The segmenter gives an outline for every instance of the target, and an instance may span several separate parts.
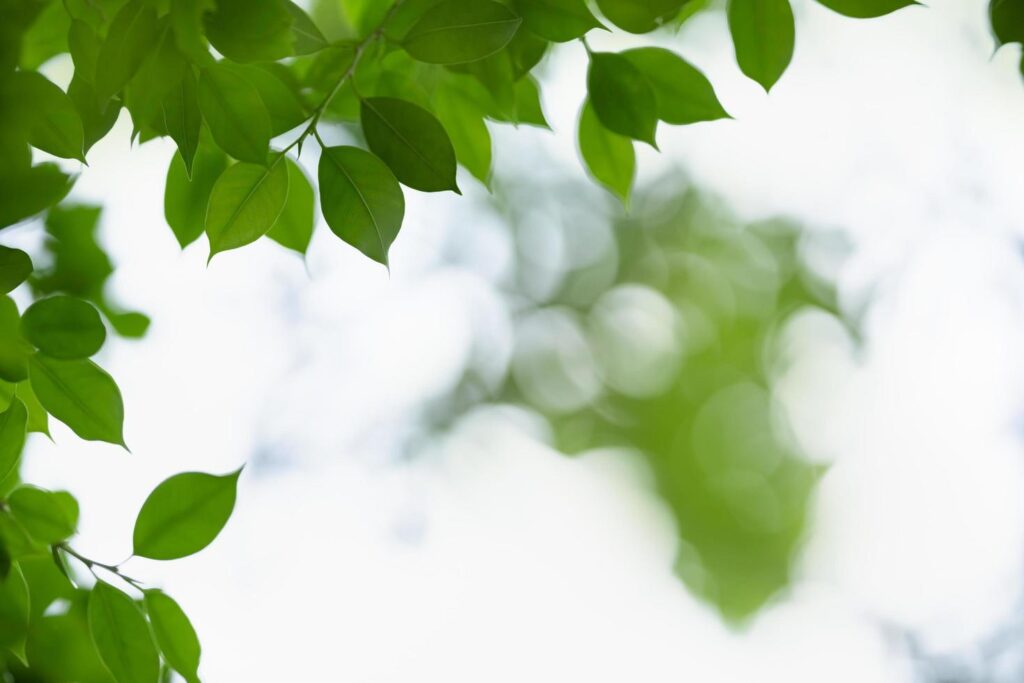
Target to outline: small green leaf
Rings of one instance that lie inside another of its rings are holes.
[[[532,125],[547,129],[551,129],[544,114],[540,96],[540,89],[537,81],[530,75],[516,82],[514,87],[515,107],[515,117],[517,122],[521,124]]]
[[[227,153],[238,160],[261,164],[265,163],[272,131],[269,115],[257,89],[229,66],[218,63],[205,68],[201,72],[198,93],[199,107],[216,143]]]
[[[730,117],[719,102],[711,84],[701,72],[676,54],[667,49],[655,47],[646,47],[628,50],[621,53],[643,73],[652,87],[656,101],[658,118],[670,124],[688,124],[700,121],[708,121]]]
[[[510,41],[518,29],[522,19],[504,5],[492,0],[445,0],[427,11],[405,36],[402,47],[418,61],[434,64],[458,64],[480,60],[500,50]]]
[[[134,555],[160,560],[178,559],[200,551],[213,541],[227,522],[235,505],[237,482],[241,469],[229,474],[220,476],[197,472],[182,473],[168,478],[156,487],[143,504],[136,520],[133,536]]]
[[[293,54],[292,14],[283,0],[217,0],[215,11],[205,17],[206,34],[211,44],[223,55],[236,62],[274,61]]]
[[[604,126],[611,131],[630,138],[646,142],[656,148],[655,135],[657,123],[657,104],[653,90],[644,75],[623,55],[612,53],[592,53],[587,80],[588,95],[595,114]]]
[[[151,52],[125,88],[125,105],[130,113],[136,130],[153,129],[164,134],[165,117],[163,107],[164,103],[168,98],[180,96],[180,82],[192,68],[177,49],[171,29],[165,23]]]
[[[194,159],[199,145],[199,137],[202,118],[198,101],[197,83],[191,67],[185,69],[182,76],[166,95],[161,105],[164,119],[164,126],[177,145],[179,154],[184,164],[184,169],[188,178],[192,177]]]
[[[121,591],[102,581],[97,581],[89,597],[88,610],[88,625],[95,648],[102,662],[117,683],[157,683],[159,679],[159,657],[151,635],[149,624],[133,599]]]
[[[375,156],[359,148],[340,146],[323,149],[319,165],[319,178],[322,212],[331,230],[340,238],[377,262],[388,265],[388,249],[399,232],[404,214],[404,199],[400,185],[388,166]]]
[[[528,31],[518,31],[505,49],[512,65],[513,78],[517,80],[528,74],[542,59],[546,53],[549,45],[548,41],[540,38]]]
[[[99,140],[107,134],[116,122],[120,111],[120,101],[112,98],[101,98],[96,94],[94,86],[83,78],[77,72],[70,82],[67,93],[73,103],[81,118],[84,134],[84,148],[86,152]]]
[[[113,19],[99,53],[94,83],[97,95],[102,99],[106,99],[116,94],[122,89],[141,66],[146,57],[150,55],[159,38],[161,28],[155,9],[143,0],[131,0],[120,9]]]
[[[516,0],[515,7],[522,16],[525,28],[535,35],[554,42],[564,42],[584,36],[590,29],[603,27],[591,12],[583,0]]]
[[[179,673],[190,683],[198,683],[197,671],[201,654],[201,646],[196,633],[188,617],[175,600],[159,590],[147,590],[144,594],[144,603],[157,643],[169,666]]]
[[[680,12],[684,5],[694,0],[597,0],[598,7],[603,15],[612,23],[626,31],[639,34],[650,32],[664,25]]]
[[[38,400],[33,390],[29,381],[22,381],[17,384],[17,396],[25,406],[28,415],[27,424],[27,431],[32,432],[41,433],[49,437],[49,416]]]
[[[257,240],[271,229],[284,208],[288,193],[288,171],[282,155],[277,155],[268,167],[244,163],[239,163],[229,167],[216,182],[211,193],[206,218],[205,227],[210,243],[210,259],[217,253],[246,245]]]
[[[792,10],[788,0],[729,0],[727,11],[728,21],[738,64],[745,75],[757,82],[767,91],[776,83],[788,66],[793,54],[795,38],[795,28]]]
[[[21,250],[0,245],[0,293],[5,294],[13,290],[25,281],[32,272],[33,266],[31,259],[27,253]]]
[[[45,354],[53,358],[64,359],[86,358],[98,352],[106,338],[106,330],[96,309],[86,301],[70,296],[59,295],[35,301],[22,315],[21,330],[23,337]]]
[[[28,587],[19,564],[13,563],[7,575],[0,582],[0,648],[10,648],[22,643],[26,637],[29,624],[29,598]]]
[[[314,226],[315,198],[313,189],[304,171],[293,161],[289,158],[286,162],[288,174],[288,196],[283,210],[267,236],[285,247],[304,255],[310,243]]]
[[[1024,43],[1024,0],[989,0],[989,18],[993,33],[999,45],[1010,43]]]
[[[21,486],[13,491],[7,499],[15,520],[35,539],[50,546],[63,541],[75,533],[79,514],[79,505],[71,494],[65,491],[52,492],[31,486]]]
[[[633,143],[630,139],[607,130],[597,118],[589,102],[584,104],[579,120],[578,141],[581,156],[586,167],[592,176],[619,197],[624,204],[628,202],[635,175],[635,155]]]
[[[212,146],[202,145],[195,156],[190,180],[180,153],[173,155],[168,169],[164,200],[164,212],[166,220],[183,250],[204,232],[207,209],[211,192],[217,180],[228,166],[228,159],[224,153]]]
[[[817,0],[820,4],[836,12],[852,18],[876,18],[906,7],[919,4],[914,0]]]
[[[325,37],[306,12],[292,1],[286,0],[285,5],[293,20],[291,28],[294,44],[294,54],[299,55],[305,55],[312,54],[326,48],[329,44]]]
[[[0,414],[0,480],[5,479],[18,465],[26,437],[28,414],[25,406],[16,396],[5,411]]]
[[[50,358],[41,354],[34,354],[29,361],[29,377],[33,389],[41,404],[49,413],[69,427],[82,439],[103,441],[114,444],[124,446],[123,429],[123,404],[120,392],[113,379],[91,360],[62,360]]]
[[[82,121],[71,98],[57,86],[38,73],[30,71],[18,71],[0,81],[0,107],[9,123],[22,129],[28,141],[32,146],[59,157],[84,160],[84,137]]]
[[[409,102],[393,98],[368,98],[361,102],[361,123],[369,149],[389,166],[398,180],[409,187],[426,192],[452,190],[459,193],[456,181],[456,159],[453,146],[444,128],[434,116],[422,108]]]

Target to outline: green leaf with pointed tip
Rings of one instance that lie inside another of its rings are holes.
[[[793,54],[795,38],[795,23],[789,0],[729,0],[727,11],[728,22],[734,45],[737,61],[743,73],[761,85],[767,92],[776,83],[788,66]]]
[[[339,237],[375,261],[387,265],[389,248],[399,232],[404,214],[404,199],[400,185],[389,167],[375,156],[359,148],[340,146],[323,149],[318,170],[322,212],[331,230]]]
[[[26,406],[15,396],[5,411],[0,414],[0,480],[4,479],[17,467],[26,438],[28,415]]]
[[[0,379],[10,382],[18,382],[27,378],[27,367],[28,359],[31,353],[31,345],[21,336],[20,327],[20,317],[16,304],[9,296],[0,296]]]
[[[183,162],[184,169],[187,177],[192,177],[194,159],[199,145],[199,137],[202,118],[199,108],[197,86],[195,76],[191,68],[186,68],[182,76],[166,95],[161,104],[165,128],[177,145],[179,154]]]
[[[198,97],[199,107],[215,141],[223,150],[236,159],[258,164],[265,164],[272,131],[270,117],[257,89],[228,65],[217,63],[203,69],[199,80]]]
[[[136,130],[151,129],[162,134],[166,132],[163,107],[165,100],[181,89],[178,84],[192,68],[177,48],[170,27],[165,23],[151,52],[124,89],[124,103],[131,115]]]
[[[126,594],[102,581],[97,581],[89,597],[88,608],[88,625],[95,648],[102,662],[117,683],[157,683],[159,679],[159,657],[146,619],[134,600]]]
[[[13,290],[27,279],[32,272],[33,266],[31,259],[27,253],[19,249],[4,246],[0,246],[0,293],[5,294]]]
[[[524,27],[533,34],[554,42],[564,42],[581,37],[590,30],[602,26],[589,9],[583,0],[516,0],[515,7],[523,19]]]
[[[100,98],[96,93],[93,85],[81,77],[77,71],[69,84],[67,94],[72,101],[81,119],[84,135],[84,148],[86,152],[99,140],[107,134],[116,122],[120,111],[120,101],[110,98]]]
[[[621,53],[643,73],[652,87],[656,101],[658,118],[670,124],[688,124],[700,121],[708,121],[730,117],[719,102],[711,84],[701,72],[672,51],[657,47],[647,47],[628,50]]]
[[[19,66],[23,69],[36,69],[51,58],[67,51],[67,40],[71,19],[60,2],[50,2],[44,8],[35,21],[22,36]]]
[[[611,22],[620,28],[629,32],[638,34],[650,32],[670,21],[690,0],[597,0],[598,7],[603,15]]]
[[[10,571],[0,582],[0,648],[9,648],[17,645],[25,640],[29,624],[30,608],[28,588],[21,567],[16,563],[11,565]]]
[[[41,433],[49,437],[49,416],[37,399],[29,381],[22,381],[17,384],[17,396],[25,406],[27,413],[27,423],[26,428],[27,432],[32,432]]]
[[[223,152],[209,145],[202,145],[195,156],[190,179],[180,154],[173,154],[167,173],[164,201],[164,210],[165,218],[182,249],[197,239],[204,231],[209,198],[215,183],[228,166],[228,158]]]
[[[275,73],[259,65],[226,65],[255,88],[269,115],[272,136],[277,136],[296,127],[307,119],[307,112],[297,93],[293,90]]]
[[[417,60],[433,64],[460,64],[482,59],[498,51],[508,44],[523,20],[503,4],[490,0],[445,0],[428,10],[408,32],[402,44],[405,50]]]
[[[595,114],[604,126],[611,131],[630,138],[646,142],[656,148],[655,135],[657,123],[657,104],[653,90],[644,75],[623,55],[612,53],[592,53],[590,60],[587,82],[588,95]]]
[[[175,600],[159,590],[147,590],[144,594],[144,604],[151,623],[156,641],[168,665],[184,677],[189,683],[198,682],[197,672],[201,654],[201,646],[196,633],[188,617]]]
[[[1024,0],[989,0],[989,18],[993,33],[999,45],[1010,43],[1024,43]]]
[[[24,338],[45,354],[53,358],[64,359],[86,358],[98,352],[106,338],[106,330],[96,309],[89,302],[70,296],[58,295],[36,301],[22,314],[21,331]]]
[[[59,157],[84,160],[83,144],[84,138],[82,122],[74,103],[65,92],[41,75],[32,71],[17,71],[0,81],[0,108],[7,125],[14,125],[21,129],[32,146]]]
[[[0,187],[4,188],[0,195],[0,229],[29,218],[58,203],[68,192],[71,188],[74,178],[63,173],[57,165],[52,163],[42,163],[27,169],[0,169]]]
[[[843,15],[854,18],[876,18],[906,7],[919,4],[914,0],[817,0],[820,4]]]
[[[178,559],[198,552],[211,543],[225,526],[234,508],[237,484],[241,470],[221,476],[197,472],[190,472],[174,475],[157,486],[145,501],[137,517],[133,534],[133,551],[135,555],[160,560]]]
[[[504,49],[507,53],[512,66],[513,78],[517,80],[528,74],[542,59],[546,53],[549,46],[549,42],[536,36],[528,31],[517,31],[514,37]]]
[[[586,102],[581,112],[578,129],[578,143],[581,157],[587,169],[593,177],[619,197],[624,204],[628,202],[635,175],[635,153],[632,140],[607,130],[596,117],[590,104]]]
[[[270,230],[280,215],[286,203],[288,192],[288,171],[282,155],[277,155],[268,167],[244,163],[239,163],[229,167],[219,178],[211,191],[205,226],[210,243],[210,259],[216,253],[240,247],[254,242]]]
[[[159,38],[161,27],[155,9],[143,0],[132,0],[121,8],[113,19],[99,53],[94,83],[96,92],[99,97],[105,99],[117,94],[128,82],[149,55]]]
[[[460,193],[456,181],[456,159],[453,146],[443,126],[434,116],[421,107],[401,99],[380,97],[364,99],[361,105],[361,124],[370,150],[388,165],[398,180],[411,188],[427,192],[450,190]]]
[[[75,68],[75,74],[90,83],[94,82],[99,55],[102,45],[102,41],[91,26],[82,20],[74,19],[70,24],[68,36],[68,46]]]
[[[448,131],[459,162],[486,186],[490,181],[492,153],[491,137],[482,114],[469,100],[458,93],[451,90],[436,92],[434,102],[435,112],[444,127]]]
[[[36,540],[46,544],[51,545],[64,541],[75,533],[78,521],[79,507],[74,497],[66,491],[51,492],[32,486],[21,486],[13,491],[7,498],[12,514],[17,522]]]
[[[540,96],[540,89],[537,81],[532,76],[528,76],[515,83],[514,89],[516,121],[521,124],[536,126],[547,129],[551,129],[544,114]]]
[[[292,18],[291,30],[293,38],[293,46],[295,55],[305,55],[312,54],[326,48],[329,44],[320,30],[306,12],[292,1],[286,0],[285,5]]]
[[[288,195],[283,211],[266,236],[283,246],[304,255],[310,243],[314,226],[315,204],[314,191],[304,171],[293,161],[289,158],[286,162],[288,174]]]
[[[217,51],[235,62],[274,61],[294,54],[292,29],[293,19],[284,0],[217,0],[215,11],[205,17],[206,36]]]
[[[103,370],[90,360],[63,360],[51,358],[41,354],[34,354],[29,360],[29,377],[32,387],[42,406],[54,417],[64,423],[82,439],[101,441],[124,446],[123,429],[124,409],[120,392],[114,380]]]

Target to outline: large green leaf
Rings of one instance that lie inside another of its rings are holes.
[[[231,65],[232,70],[253,86],[257,91],[269,115],[272,136],[276,136],[294,128],[305,121],[307,117],[306,109],[297,92],[293,90],[274,72],[262,65]]]
[[[767,91],[776,83],[789,65],[794,50],[795,34],[794,18],[789,0],[729,0],[727,12],[728,22],[734,45],[737,61],[743,73],[761,85]]]
[[[229,519],[235,504],[237,484],[241,469],[229,474],[220,476],[197,472],[189,472],[172,476],[157,486],[145,501],[137,517],[133,534],[133,551],[135,555],[160,560],[176,559],[199,552],[215,539]]]
[[[217,253],[246,245],[257,240],[271,229],[286,204],[289,182],[287,167],[283,160],[283,155],[277,155],[268,167],[253,164],[239,163],[229,167],[216,182],[211,192],[206,218],[205,228],[210,242],[210,259]]]
[[[627,31],[638,34],[650,32],[663,25],[679,13],[682,7],[693,0],[597,0],[597,5],[604,16],[615,25]]]
[[[635,175],[635,154],[632,140],[607,130],[597,118],[589,102],[584,104],[579,120],[578,141],[581,156],[586,167],[593,177],[619,197],[624,203],[628,202]]]
[[[217,144],[231,156],[242,161],[260,164],[265,163],[272,131],[269,115],[257,89],[228,65],[214,64],[203,69],[199,80],[198,99],[201,112]]]
[[[164,210],[165,218],[182,248],[186,247],[200,236],[204,230],[210,194],[217,180],[228,166],[228,159],[224,153],[209,145],[202,145],[195,156],[191,179],[180,154],[173,154],[168,170],[164,198]]]
[[[314,225],[315,205],[314,191],[304,171],[293,161],[289,157],[286,161],[288,175],[288,196],[283,210],[267,236],[285,247],[301,254],[305,254],[311,240]]]
[[[400,99],[380,97],[364,99],[361,106],[361,123],[369,149],[388,165],[398,180],[409,187],[426,192],[452,190],[459,193],[456,181],[456,159],[453,146],[443,126],[434,116],[418,105]]]
[[[686,124],[702,121],[708,121],[730,117],[717,99],[712,85],[701,72],[672,51],[657,47],[645,47],[625,51],[621,54],[628,59],[643,73],[654,92],[658,118],[670,124]]]
[[[15,396],[5,411],[0,414],[0,480],[4,479],[17,467],[26,437],[28,415],[25,405]]]
[[[565,42],[582,36],[590,30],[601,26],[600,22],[593,15],[583,0],[516,0],[515,7],[522,16],[525,28],[533,34],[554,42]]]
[[[0,578],[0,648],[7,648],[15,646],[23,642],[26,637],[29,624],[30,609],[28,588],[23,573],[16,562],[4,578]]]
[[[106,330],[96,309],[86,301],[71,296],[59,295],[35,301],[22,315],[21,326],[22,336],[42,352],[52,358],[67,359],[87,358],[100,350],[106,338]]]
[[[5,294],[13,290],[27,279],[32,272],[33,268],[31,259],[27,253],[19,249],[4,246],[0,245],[0,293]]]
[[[123,592],[102,581],[97,581],[89,597],[88,612],[89,630],[98,655],[116,683],[157,683],[159,679],[159,657],[150,632],[150,627],[135,601]]]
[[[843,15],[855,18],[873,18],[882,16],[908,6],[919,4],[916,0],[818,0],[819,3]]]
[[[144,594],[144,605],[150,621],[156,641],[168,665],[184,677],[188,683],[198,683],[197,671],[201,654],[200,642],[190,621],[185,613],[175,600],[159,590],[147,590]]]
[[[97,95],[104,99],[111,97],[121,90],[141,66],[146,57],[150,55],[159,37],[161,27],[155,10],[150,3],[143,0],[131,0],[118,11],[111,24],[99,52],[94,82]]]
[[[522,19],[503,4],[491,0],[445,0],[428,10],[406,35],[402,45],[406,51],[419,61],[434,64],[458,64],[480,60],[496,52],[508,44],[518,29]]]
[[[21,486],[13,491],[7,499],[15,520],[35,539],[48,545],[56,544],[65,540],[75,533],[78,520],[79,508],[77,501],[66,491],[51,492],[32,486]]]
[[[324,149],[319,164],[319,178],[322,212],[331,230],[339,237],[375,261],[387,265],[389,247],[398,234],[404,214],[404,199],[400,185],[388,166],[375,156],[359,148],[341,146]]]
[[[35,147],[59,157],[84,160],[84,137],[82,121],[72,100],[67,94],[40,74],[30,71],[19,71],[0,81],[0,119],[23,130],[28,142]]]
[[[124,410],[120,391],[112,378],[91,360],[63,360],[51,358],[41,354],[34,354],[29,361],[29,377],[34,392],[47,412],[68,426],[82,439],[103,441],[124,446],[123,429]]]
[[[187,67],[179,80],[165,96],[161,104],[165,128],[177,145],[179,154],[187,177],[191,179],[193,171],[193,163],[198,148],[202,116],[199,108],[197,82],[192,69]]]
[[[274,61],[293,54],[292,14],[283,0],[217,0],[216,10],[206,17],[206,34],[211,44],[223,55],[238,62]]]
[[[592,53],[590,60],[587,82],[588,95],[595,114],[604,126],[613,132],[656,146],[655,137],[658,110],[654,93],[645,76],[623,55],[612,53]]]

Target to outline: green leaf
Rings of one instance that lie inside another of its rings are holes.
[[[431,114],[415,104],[394,98],[368,98],[361,102],[361,123],[369,149],[388,165],[398,180],[409,187],[427,192],[450,190],[460,193],[456,181],[456,156],[451,142],[441,123]]]
[[[28,415],[25,405],[16,396],[5,411],[0,414],[0,480],[5,479],[17,467],[26,438]]]
[[[217,253],[243,246],[255,241],[268,232],[277,220],[285,205],[288,193],[288,171],[282,155],[276,155],[269,167],[240,163],[230,166],[218,179],[211,192],[206,218],[205,227],[210,243],[210,259]]]
[[[98,352],[106,338],[106,330],[96,309],[86,301],[71,296],[59,295],[35,301],[22,315],[21,330],[23,337],[43,353],[53,358],[64,359],[86,358]]]
[[[27,376],[27,363],[32,347],[25,341],[20,332],[20,317],[16,304],[7,296],[0,296],[0,379],[10,382],[18,382],[24,380]]]
[[[164,212],[166,220],[183,250],[204,232],[207,209],[211,192],[217,180],[228,166],[228,159],[224,153],[212,146],[201,145],[196,154],[190,179],[180,154],[173,155],[168,169],[164,200]]]
[[[41,542],[50,545],[64,541],[75,533],[78,521],[79,507],[74,497],[66,491],[51,492],[32,486],[21,486],[13,491],[7,499],[14,518],[32,537]]]
[[[304,171],[293,161],[289,158],[286,162],[288,174],[288,196],[283,210],[267,236],[283,246],[304,255],[310,243],[314,226],[315,198],[313,189]]]
[[[635,175],[635,154],[632,141],[606,129],[597,118],[589,102],[584,104],[579,120],[578,139],[580,154],[587,169],[593,177],[619,197],[624,204],[628,202]]]
[[[199,84],[198,99],[201,112],[217,144],[227,153],[238,160],[261,164],[265,163],[272,131],[269,115],[257,89],[226,64],[214,64],[202,70]]]
[[[150,620],[156,641],[169,666],[179,673],[190,683],[198,683],[197,671],[201,654],[201,646],[196,633],[188,617],[175,600],[159,590],[147,590],[144,594],[144,605]]]
[[[49,437],[49,418],[48,414],[39,402],[31,386],[30,382],[23,381],[17,384],[17,396],[24,404],[28,415],[26,428],[28,432],[32,432],[41,433]]]
[[[13,290],[25,281],[32,272],[33,268],[31,259],[27,253],[21,250],[0,245],[0,292],[5,294]]]
[[[843,15],[854,18],[874,18],[886,15],[902,8],[919,4],[914,0],[817,0],[820,4]]]
[[[690,0],[597,0],[598,7],[603,15],[611,22],[620,28],[629,32],[638,34],[650,32],[670,21]]]
[[[174,0],[170,5],[169,18],[178,49],[196,64],[202,65],[212,61],[205,35],[203,20],[205,14],[216,9],[216,0]]]
[[[545,117],[540,97],[540,91],[538,83],[531,75],[516,82],[514,87],[515,107],[515,118],[518,123],[536,126],[548,129],[551,129]]]
[[[125,447],[123,435],[123,404],[120,392],[113,379],[103,370],[90,360],[62,360],[50,358],[41,354],[34,354],[29,360],[29,377],[32,387],[42,406],[53,416],[64,423],[82,439],[103,441]]]
[[[164,128],[165,120],[163,109],[164,101],[178,88],[178,84],[191,68],[177,48],[170,27],[165,23],[162,28],[154,48],[125,88],[125,105],[131,114],[135,129],[139,131],[151,129],[163,134],[167,132]]]
[[[993,33],[999,45],[1010,43],[1024,43],[1024,0],[989,0],[989,17]]]
[[[518,31],[504,50],[508,55],[512,66],[513,78],[517,80],[528,74],[541,60],[546,53],[549,45],[548,41],[540,38],[528,31]]]
[[[711,84],[701,72],[672,51],[656,47],[644,47],[625,51],[621,53],[643,73],[654,91],[658,118],[670,124],[686,124],[702,121],[708,121],[730,117],[719,102]]]
[[[114,95],[122,89],[141,66],[146,57],[150,55],[159,38],[161,28],[155,10],[149,3],[142,0],[131,0],[120,9],[111,24],[99,53],[94,83],[96,92],[99,97],[105,99]]]
[[[86,152],[99,140],[107,134],[116,122],[120,111],[120,104],[118,100],[98,97],[93,85],[81,77],[77,71],[69,85],[67,94],[72,101],[81,119],[84,135],[84,148]]]
[[[286,0],[285,6],[292,18],[291,30],[293,38],[293,46],[295,55],[305,55],[312,54],[326,48],[329,44],[325,37],[306,12],[292,1]]]
[[[26,637],[29,624],[29,597],[28,588],[19,564],[11,564],[11,569],[6,576],[0,582],[0,648],[10,648],[22,643]]]
[[[178,559],[200,551],[212,542],[227,522],[235,505],[237,482],[241,469],[232,473],[220,476],[197,472],[180,473],[167,479],[157,486],[145,501],[137,517],[133,534],[133,551],[135,555],[160,560]]]
[[[217,0],[216,9],[205,18],[206,34],[211,44],[223,55],[236,62],[274,61],[294,54],[292,26],[293,21],[292,14],[283,0]]]
[[[295,128],[306,120],[307,112],[297,93],[293,90],[277,75],[263,66],[245,65],[229,65],[231,69],[255,88],[269,115],[272,136],[276,136]]]
[[[788,0],[729,0],[727,11],[728,22],[734,45],[737,61],[744,74],[761,85],[767,91],[775,84],[789,65],[794,50],[795,30],[793,14]]]
[[[338,146],[324,149],[319,164],[319,180],[322,212],[331,230],[340,238],[377,262],[388,265],[388,249],[399,232],[404,214],[404,199],[400,185],[390,169],[380,159],[365,151],[354,147]]]
[[[441,91],[436,93],[434,102],[435,112],[450,136],[458,162],[486,186],[490,183],[492,152],[491,137],[483,117],[477,108],[466,98],[454,91]]]
[[[40,74],[30,71],[17,71],[0,82],[0,108],[7,125],[14,125],[21,129],[32,146],[59,157],[84,160],[83,144],[84,138],[82,122],[73,102],[66,93]]]
[[[533,34],[554,42],[563,42],[579,38],[594,28],[603,28],[599,21],[593,15],[583,0],[516,0],[515,6],[523,19],[524,27]]]
[[[57,165],[52,163],[42,163],[27,169],[0,169],[0,186],[4,190],[0,195],[0,229],[34,216],[63,199],[71,188],[74,178],[63,173]]]
[[[112,311],[106,306],[103,311],[111,326],[118,335],[127,338],[140,338],[144,336],[151,322],[148,316],[140,312],[134,311],[122,312]]]
[[[587,80],[587,88],[590,101],[596,115],[603,125],[611,131],[630,138],[646,142],[656,148],[655,133],[657,122],[657,106],[654,92],[644,75],[624,56],[613,53],[592,53]]]
[[[133,599],[121,591],[102,581],[97,581],[89,597],[88,610],[88,625],[95,648],[102,662],[117,683],[157,683],[159,679],[159,657],[151,635],[148,623]]]
[[[518,29],[522,19],[505,6],[492,0],[445,0],[428,10],[410,30],[402,43],[407,52],[419,61],[434,64],[458,64],[480,60],[498,51],[508,44]]]
[[[90,83],[94,82],[99,55],[102,45],[102,41],[91,26],[82,20],[75,19],[70,22],[68,37],[68,46],[75,68],[75,75]]]
[[[199,107],[197,85],[194,73],[190,67],[185,69],[181,77],[164,98],[161,104],[165,128],[177,145],[187,178],[192,177],[194,159],[199,145],[199,137],[202,118]]]
[[[70,18],[60,2],[50,2],[45,7],[35,21],[23,35],[22,40],[20,59],[20,68],[25,69],[36,69],[51,58],[67,51],[67,40],[70,23]]]

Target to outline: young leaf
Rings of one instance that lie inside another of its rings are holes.
[[[329,43],[309,16],[303,9],[290,0],[286,0],[285,5],[293,20],[291,28],[294,44],[294,54],[299,55],[305,55],[312,54],[328,47]]]
[[[854,18],[873,18],[882,16],[908,6],[919,4],[916,0],[817,0],[820,4],[843,15]]]
[[[450,190],[460,193],[456,181],[456,158],[452,144],[444,128],[434,116],[422,108],[409,102],[393,98],[368,98],[361,102],[361,123],[369,149],[388,165],[398,180],[409,187],[427,192]]]
[[[402,47],[418,61],[434,64],[458,64],[480,60],[502,49],[512,38],[518,29],[522,19],[505,6],[492,0],[444,0],[427,11],[405,36]]]
[[[989,17],[993,33],[999,46],[1009,43],[1024,43],[1024,3],[1020,0],[989,0]]]
[[[793,53],[795,37],[795,28],[792,10],[788,0],[729,0],[727,11],[728,22],[734,45],[737,61],[743,73],[761,85],[767,92],[777,82],[789,64]]]
[[[16,396],[5,411],[0,414],[0,480],[4,479],[17,467],[26,437],[28,414],[25,406]]]
[[[670,124],[686,124],[702,121],[709,121],[729,117],[717,99],[712,85],[701,72],[670,50],[656,47],[647,47],[628,50],[621,53],[643,73],[652,87],[655,96],[658,118]]]
[[[168,665],[180,674],[190,683],[198,683],[197,671],[201,654],[201,646],[196,633],[189,619],[177,602],[160,590],[147,590],[144,594],[144,605],[150,620],[156,641]]]
[[[589,10],[584,0],[516,0],[515,6],[523,19],[524,27],[532,33],[545,39],[555,42],[563,42],[579,38],[592,29],[602,27],[600,23]]]
[[[315,198],[313,189],[304,171],[293,161],[289,158],[286,162],[288,174],[288,196],[283,210],[267,236],[285,247],[304,255],[311,240],[314,224]]]
[[[173,155],[168,169],[164,201],[164,212],[166,220],[183,250],[204,232],[207,209],[212,189],[217,180],[228,166],[228,160],[225,154],[212,146],[204,145],[199,147],[194,159],[191,180],[180,154]]]
[[[10,570],[4,578],[0,579],[0,648],[8,648],[16,646],[24,641],[28,631],[30,613],[28,587],[19,564],[15,563],[10,566]]]
[[[79,511],[78,503],[72,495],[65,491],[52,492],[31,486],[21,486],[13,491],[7,499],[15,520],[35,539],[50,546],[63,541],[74,534],[77,526]]]
[[[33,389],[41,404],[49,413],[69,427],[82,439],[103,441],[114,444],[124,446],[123,429],[123,404],[120,392],[113,379],[91,360],[58,360],[36,353],[29,360],[29,377]]]
[[[0,109],[11,116],[12,122],[23,130],[29,143],[33,146],[56,156],[84,161],[84,136],[82,122],[73,102],[66,93],[40,74],[30,71],[17,71],[0,82]]]
[[[194,160],[199,144],[199,136],[202,118],[199,106],[196,80],[192,68],[187,67],[176,85],[172,87],[163,100],[161,105],[164,119],[164,126],[177,145],[187,178],[192,178]]]
[[[211,191],[205,226],[210,243],[210,259],[217,253],[243,246],[255,241],[268,232],[280,215],[285,205],[288,193],[288,171],[282,155],[277,155],[268,167],[244,163],[239,163],[229,167],[219,178]]]
[[[13,290],[27,279],[33,269],[32,261],[27,253],[19,249],[4,246],[0,246],[0,293],[5,294]]]
[[[167,479],[157,486],[145,501],[137,517],[133,534],[133,551],[135,555],[160,560],[178,559],[200,551],[212,542],[228,521],[235,503],[237,482],[241,469],[229,474],[220,476],[197,472],[180,473]]]
[[[227,153],[238,160],[261,164],[265,163],[272,131],[269,115],[257,89],[228,66],[218,63],[205,68],[201,72],[198,93],[199,107],[216,143]]]
[[[45,354],[53,358],[64,359],[86,358],[98,352],[106,338],[106,330],[96,309],[86,301],[70,296],[59,295],[35,301],[22,315],[21,331],[24,338]]]
[[[291,30],[293,19],[284,0],[217,0],[216,10],[206,17],[206,34],[211,44],[223,55],[236,62],[274,61],[292,55],[294,37]]]
[[[146,620],[133,599],[121,591],[102,581],[97,581],[89,597],[88,610],[88,625],[95,648],[102,662],[117,683],[157,683],[159,679],[159,657]]]
[[[388,265],[388,249],[398,234],[404,214],[404,199],[400,185],[388,166],[375,156],[359,148],[340,146],[324,149],[319,163],[319,178],[322,212],[331,230],[339,237],[372,259],[384,265]]]
[[[628,201],[635,174],[635,154],[632,141],[606,129],[597,118],[588,101],[582,109],[579,122],[578,139],[580,154],[587,169],[594,178],[617,195],[625,205]]]
[[[611,131],[630,138],[643,141],[656,147],[655,134],[657,123],[657,105],[653,91],[644,75],[623,55],[612,53],[592,53],[590,60],[587,82],[588,95],[595,114],[604,126]]]
[[[677,14],[690,0],[597,0],[598,7],[603,15],[612,23],[626,31],[639,34],[650,32],[663,25]]]
[[[128,82],[151,52],[159,37],[160,25],[155,9],[149,3],[142,0],[131,0],[120,9],[113,19],[99,53],[94,83],[97,95],[102,99],[107,99],[119,92]]]

